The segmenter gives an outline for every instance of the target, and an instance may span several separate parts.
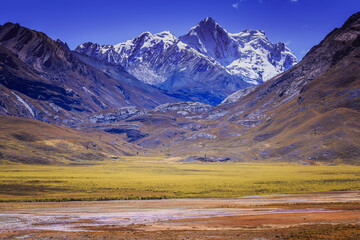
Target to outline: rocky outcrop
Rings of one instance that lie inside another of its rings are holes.
[[[233,161],[232,158],[228,157],[225,157],[207,156],[206,155],[202,157],[198,156],[192,156],[179,160],[179,162],[192,162],[196,161],[205,162],[224,162]]]
[[[254,90],[256,88],[255,86],[251,86],[244,89],[239,90],[234,93],[230,95],[225,99],[224,100],[221,104],[229,104],[237,102],[240,99],[244,97]]]
[[[109,123],[118,122],[125,119],[130,118],[130,117],[142,114],[146,114],[147,112],[146,110],[140,109],[134,106],[128,106],[130,107],[125,107],[106,113],[97,113],[89,117],[91,123]]]
[[[180,115],[186,115],[184,116],[191,114],[208,113],[212,111],[213,107],[209,105],[197,102],[179,102],[177,103],[170,103],[164,104],[159,106],[154,109],[154,112],[159,112],[163,113],[168,112],[175,112]]]
[[[201,132],[199,133],[197,133],[193,134],[189,137],[187,139],[191,140],[200,139],[198,138],[211,139],[216,139],[217,137],[218,136],[209,133]]]

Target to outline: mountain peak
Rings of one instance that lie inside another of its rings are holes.
[[[349,17],[346,21],[340,28],[336,28],[332,31],[317,45],[311,48],[308,52],[304,57],[302,62],[313,62],[312,66],[315,66],[319,73],[321,69],[327,69],[334,65],[346,56],[355,49],[360,47],[360,12],[358,12]]]
[[[144,32],[143,32],[138,36],[141,37],[152,36],[152,33],[148,31]]]
[[[20,27],[20,24],[18,23],[7,22],[1,26],[6,27],[15,26]]]
[[[262,30],[256,30],[250,29],[246,29],[241,32],[245,33],[256,34],[260,34],[265,35],[265,32]]]
[[[360,24],[360,12],[358,12],[354,14],[349,17],[344,24],[344,26],[355,25],[356,25]]]
[[[158,33],[154,34],[154,36],[162,38],[175,38],[175,34],[174,36],[170,31],[165,31]]]
[[[227,31],[221,26],[213,19],[211,17],[207,17],[201,21],[195,26],[191,28],[189,33],[187,34],[194,35],[202,35],[202,36],[207,38],[212,36],[213,38],[217,38],[219,34],[219,36],[228,35]]]
[[[216,23],[216,22],[213,18],[209,17],[207,17],[201,21],[199,22],[202,23]]]
[[[201,28],[199,29],[207,28],[214,29],[219,26],[220,26],[215,20],[210,17],[206,17],[206,18],[199,22],[197,26],[196,26],[191,29],[196,29]]]
[[[203,54],[209,56],[228,68],[232,74],[246,78],[249,83],[254,84],[265,81],[278,74],[286,70],[297,62],[296,58],[290,50],[286,48],[284,44],[275,44],[270,42],[267,38],[264,31],[260,30],[254,30],[246,29],[238,33],[233,34],[228,32],[210,17],[208,17],[192,28],[189,33],[179,37],[181,41]],[[264,51],[260,53],[257,49],[262,48]],[[271,60],[268,59],[271,55]]]

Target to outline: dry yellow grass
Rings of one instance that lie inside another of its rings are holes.
[[[0,171],[0,201],[55,201],[78,200],[129,199],[174,198],[217,198],[289,193],[353,190],[360,190],[360,166],[306,166],[297,164],[264,162],[240,163],[179,163],[172,161],[165,161],[160,157],[125,157],[121,159],[95,165],[76,165],[54,166],[15,164],[2,164]]]

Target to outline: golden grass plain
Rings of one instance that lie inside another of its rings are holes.
[[[360,190],[360,167],[347,165],[336,166],[318,165],[302,165],[294,163],[274,162],[209,163],[194,162],[190,163],[181,163],[174,159],[165,159],[161,157],[136,157],[128,156],[120,159],[98,162],[91,161],[89,165],[47,165],[25,164],[8,162],[3,160],[0,169],[0,201],[58,201],[81,200],[108,200],[141,199],[186,198],[230,198],[246,196],[294,193],[356,190]]]

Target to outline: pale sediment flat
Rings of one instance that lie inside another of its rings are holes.
[[[105,201],[98,201],[23,203],[0,203],[0,237],[6,239],[11,237],[36,238],[42,238],[47,235],[35,236],[31,234],[49,233],[54,234],[55,232],[64,236],[78,232],[96,233],[129,231],[137,234],[143,232],[176,231],[246,231],[267,231],[271,229],[279,229],[299,226],[309,224],[360,224],[360,208],[348,209],[341,209],[342,204],[360,205],[360,191],[347,191],[345,192],[334,192],[256,196],[226,199],[175,199],[153,200]],[[333,204],[340,204],[335,208],[327,208]],[[19,235],[9,235],[10,233]]]

